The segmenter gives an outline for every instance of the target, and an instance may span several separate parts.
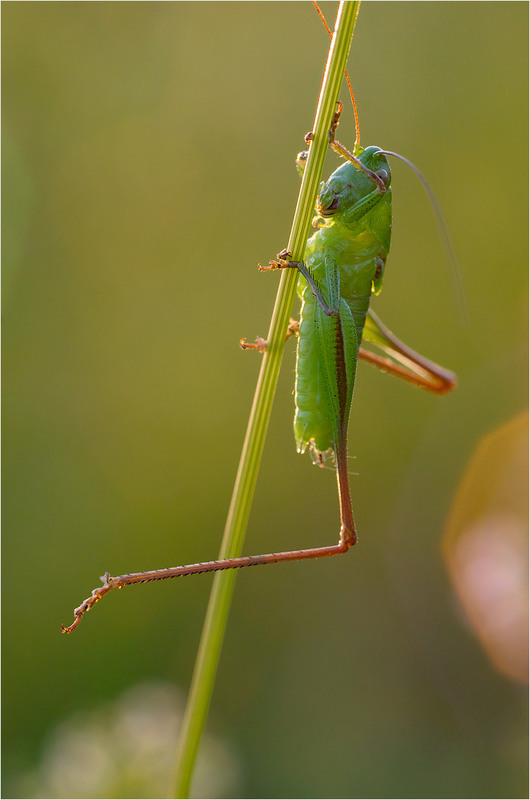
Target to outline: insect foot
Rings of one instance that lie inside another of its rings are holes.
[[[268,265],[269,266],[265,266],[258,264],[260,271],[270,271],[285,268],[289,263],[285,261],[275,260],[271,260]]]
[[[93,590],[90,597],[85,600],[79,607],[74,610],[74,614],[75,618],[73,623],[69,626],[61,625],[61,633],[70,633],[76,628],[84,614],[102,597],[112,588],[116,585],[116,579],[112,579],[109,572],[107,572],[100,578],[104,585]]]
[[[248,343],[245,338],[240,340],[240,346],[242,350],[251,349],[255,349],[259,352],[265,352],[267,348],[267,342],[264,338],[257,336],[255,342],[256,343]]]
[[[293,335],[298,336],[300,329],[300,321],[293,318],[290,318],[288,327],[288,331],[287,338]]]

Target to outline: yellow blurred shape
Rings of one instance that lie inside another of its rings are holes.
[[[452,507],[443,542],[443,552],[455,591],[468,620],[481,643],[497,668],[512,679],[528,682],[528,438],[529,420],[527,411],[499,427],[480,441],[462,480]]]

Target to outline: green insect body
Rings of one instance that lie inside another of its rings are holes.
[[[304,263],[314,282],[313,288],[302,274],[297,289],[302,301],[297,358],[295,398],[296,408],[294,427],[297,450],[303,453],[308,447],[318,453],[331,449],[336,453],[339,446],[341,427],[346,430],[351,407],[358,354],[371,295],[380,292],[385,262],[390,248],[391,214],[390,170],[386,156],[382,155],[377,147],[368,147],[356,156],[371,172],[384,176],[384,194],[359,167],[349,162],[343,163],[320,188],[317,203],[319,230],[307,241]],[[323,309],[321,299],[336,314],[329,314]]]
[[[335,457],[341,524],[338,544],[238,557],[111,577],[108,572],[102,577],[103,582],[75,611],[74,623],[61,629],[67,634],[75,629],[86,612],[113,588],[205,572],[344,554],[357,540],[348,479],[347,434],[358,358],[423,388],[442,394],[457,386],[454,374],[425,359],[397,338],[369,308],[371,295],[380,291],[386,258],[390,249],[391,217],[390,169],[385,153],[376,147],[356,148],[354,156],[335,141],[332,146],[347,159],[321,187],[317,201],[319,230],[307,241],[303,262],[287,261],[285,250],[265,269],[294,268],[300,272],[298,289],[302,302],[297,360],[295,434],[298,451],[303,452],[309,447],[319,464],[323,462],[322,453],[330,449]],[[241,341],[244,350],[249,347],[264,351],[267,343],[259,336],[254,345]],[[380,356],[364,348],[368,341],[384,354]],[[297,161],[299,169],[303,170],[305,154],[300,154]],[[338,115],[333,122],[333,134],[338,121]],[[293,323],[288,336],[297,329]]]
[[[422,180],[436,209],[431,189],[417,168],[401,155],[375,147],[361,148],[356,104],[347,74],[356,122],[356,137],[353,154],[334,138],[343,106],[339,101],[329,129],[329,144],[345,161],[320,188],[317,200],[317,232],[307,241],[303,262],[288,260],[290,253],[284,250],[262,270],[295,269],[299,271],[298,292],[302,301],[300,322],[291,321],[286,338],[298,332],[294,431],[298,451],[302,453],[309,448],[316,462],[322,465],[324,452],[332,451],[335,462],[340,510],[340,534],[336,544],[248,556],[237,556],[211,561],[121,575],[112,578],[106,571],[101,584],[74,611],[74,622],[61,630],[68,634],[77,627],[84,614],[113,588],[213,571],[325,557],[346,553],[357,540],[348,476],[347,434],[358,359],[423,388],[443,395],[457,385],[456,375],[423,357],[397,338],[369,308],[371,295],[379,293],[390,245],[392,217],[391,177],[387,154],[405,161]],[[240,340],[242,349],[252,348],[264,353],[268,341],[258,336],[254,345]],[[296,163],[301,176],[310,155],[305,151],[298,155]],[[317,5],[316,7],[331,38],[331,32]],[[308,145],[314,136],[311,132],[304,138]],[[239,466],[243,470],[246,454]],[[368,343],[378,351],[364,347]]]

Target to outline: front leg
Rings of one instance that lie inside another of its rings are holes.
[[[255,349],[259,352],[265,352],[267,349],[268,343],[263,337],[257,336],[255,342],[256,343],[248,343],[245,338],[240,340],[240,346],[242,350],[251,349]],[[292,318],[290,318],[286,336],[286,341],[293,336],[298,336],[299,334],[300,325],[299,321]]]
[[[330,130],[329,130],[328,135],[330,146],[335,142],[335,134],[343,108],[342,103],[337,101],[338,108],[333,117]],[[308,150],[305,150],[297,154],[296,162],[296,166],[300,176],[302,176],[304,172],[309,154]],[[311,142],[314,138],[314,133],[311,131],[305,135],[304,140],[307,146],[309,147]]]

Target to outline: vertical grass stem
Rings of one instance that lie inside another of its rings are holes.
[[[284,348],[285,336],[294,300],[298,273],[294,270],[284,270],[281,274],[279,287],[268,334],[268,348],[263,357],[219,555],[219,559],[232,558],[241,555],[246,528],[254,492]],[[226,570],[215,574],[184,717],[177,754],[173,798],[188,798],[193,770],[210,703],[233,591],[237,570]],[[315,204],[315,200],[328,145],[328,133],[338,98],[360,3],[348,1],[340,3],[318,103],[313,129],[314,137],[311,143],[293,221],[288,246],[294,260],[302,260]]]

